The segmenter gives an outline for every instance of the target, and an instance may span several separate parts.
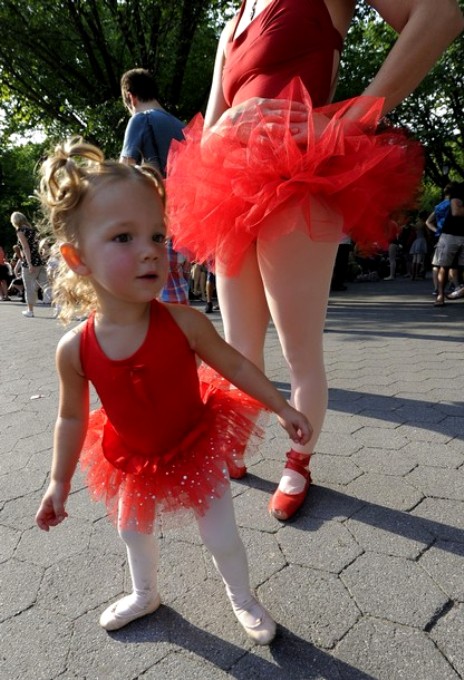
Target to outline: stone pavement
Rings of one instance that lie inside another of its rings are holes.
[[[78,476],[68,505],[69,519],[47,535],[34,527],[34,515],[47,481],[57,397],[53,350],[62,332],[46,308],[38,308],[36,319],[23,319],[19,302],[0,304],[1,379],[0,459],[0,680],[86,679],[91,680],[220,680],[227,677],[246,680],[398,680],[451,680],[464,677],[464,322],[464,302],[453,302],[440,309],[433,308],[430,282],[399,281],[351,284],[348,291],[331,296],[325,341],[330,391],[329,411],[313,462],[314,483],[307,504],[294,521],[284,526],[267,515],[266,506],[280,472],[287,441],[274,420],[268,428],[266,444],[244,481],[233,484],[237,517],[249,554],[253,585],[280,624],[278,636],[270,648],[253,647],[237,624],[194,526],[163,534],[159,587],[164,604],[156,614],[108,635],[97,623],[100,610],[129,587],[122,544],[99,506],[92,505]],[[267,342],[268,375],[286,393],[288,378],[272,327]],[[211,317],[220,328],[220,315]]]

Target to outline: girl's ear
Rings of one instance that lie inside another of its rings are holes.
[[[90,271],[81,258],[78,250],[73,244],[69,243],[63,243],[60,247],[60,252],[63,258],[70,269],[77,274],[81,276],[86,276],[90,274]]]

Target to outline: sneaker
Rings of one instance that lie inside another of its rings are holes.
[[[29,310],[24,310],[26,311],[22,311],[22,315],[25,317],[30,318],[34,317],[34,312]]]
[[[209,314],[213,312],[213,306],[212,302],[208,302],[206,305],[204,310],[206,314]]]
[[[396,279],[394,278],[396,277],[389,276],[385,278],[382,280],[388,281]]]

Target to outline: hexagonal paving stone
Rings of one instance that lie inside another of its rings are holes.
[[[424,495],[436,498],[442,498],[463,501],[464,497],[463,491],[464,487],[464,472],[462,469],[456,470],[418,466],[406,478],[406,480],[420,490]]]
[[[313,480],[318,483],[327,483],[345,485],[357,478],[362,472],[352,458],[322,454],[315,454],[311,460],[311,471]]]
[[[306,518],[300,522],[297,530],[291,526],[286,526],[278,532],[277,539],[288,562],[337,574],[361,554],[362,550],[345,527],[341,523],[334,521],[328,521],[321,525],[320,521],[313,518]]]
[[[170,625],[166,628],[169,640],[177,649],[184,650],[199,651],[206,661],[215,664],[222,669],[228,669],[249,650],[254,646],[235,617],[225,592],[224,585],[216,580],[208,579],[203,583],[194,587],[182,597],[178,598],[172,608],[167,608],[166,616],[169,616]],[[268,603],[259,596],[267,608]]]
[[[250,579],[253,589],[264,583],[271,576],[279,571],[284,567],[286,563],[285,558],[280,549],[276,534],[270,534],[258,531],[248,530],[241,530],[240,534],[246,550],[248,559],[250,574]]]
[[[412,626],[422,629],[441,611],[448,601],[443,592],[418,564],[407,559],[370,553],[366,553],[360,557],[340,575],[362,612],[398,623]]]
[[[460,543],[453,543],[441,541],[437,541],[425,554],[421,556],[419,563],[432,577],[441,587],[451,599],[460,602],[464,602],[464,544]]]
[[[464,677],[464,636],[461,634],[464,629],[464,604],[457,604],[445,616],[440,619],[432,629],[430,633],[431,638],[435,641],[438,647],[450,662],[459,674],[459,677]]]
[[[386,430],[385,428],[369,427],[363,427],[352,435],[353,439],[361,445],[366,447],[386,449],[399,450],[408,443],[408,439],[398,433],[398,428],[394,430]]]
[[[51,617],[49,612],[36,605],[2,624],[2,633],[0,639],[0,676],[6,680],[25,680],[30,677],[36,680],[49,680],[53,678],[57,678],[66,671],[67,661],[72,628],[65,618],[55,614]]]
[[[38,601],[40,605],[52,611],[63,615],[72,620],[77,618],[87,611],[110,601],[114,599],[123,592],[124,570],[125,561],[112,555],[109,556],[94,554],[89,551],[84,554],[75,555],[59,562],[46,570],[40,590]]]
[[[0,564],[0,620],[4,620],[16,615],[26,609],[30,607],[35,603],[43,575],[43,569],[22,563],[14,559]]]
[[[354,439],[356,433],[352,434],[346,434],[326,432],[322,432],[317,443],[317,453],[323,453],[329,455],[350,456],[361,448],[362,444]]]
[[[438,447],[433,443],[413,441],[403,448],[402,452],[406,458],[415,460],[421,465],[436,467],[451,468],[455,469],[461,466],[464,461],[464,450],[459,451],[449,445],[441,446]]]
[[[363,471],[378,474],[401,476],[405,475],[413,469],[418,464],[413,456],[406,456],[403,449],[396,451],[371,448],[365,448],[352,455],[351,460],[353,460]]]
[[[411,511],[411,515],[425,519],[424,523],[428,530],[436,537],[445,541],[458,542],[464,542],[464,502],[443,499],[425,498],[418,506]]]
[[[341,669],[343,680],[358,680],[361,673],[367,673],[369,678],[379,680],[386,680],[414,678],[449,680],[458,680],[458,677],[449,664],[426,634],[413,629],[377,619],[367,618],[358,622],[338,645],[334,653],[337,658],[350,665],[352,669]]]
[[[143,680],[160,680],[160,678],[184,678],[188,680],[230,680],[230,674],[218,668],[217,665],[210,663],[196,654],[184,652],[171,653],[143,674]]]
[[[415,517],[403,512],[378,506],[367,505],[347,520],[346,525],[364,550],[414,559],[426,549],[434,541],[434,536],[426,527],[426,523]]]
[[[344,636],[359,618],[360,612],[338,577],[312,569],[290,565],[271,578],[261,587],[260,592],[262,599],[277,621],[285,621],[292,632],[299,637],[320,647],[328,649]]]
[[[190,545],[184,542],[171,541],[166,543],[162,540],[161,545],[158,585],[161,596],[163,602],[170,603],[186,593],[192,588],[206,579],[205,556],[201,545]],[[208,552],[207,559],[211,559]]]
[[[403,478],[390,475],[378,475],[371,473],[366,473],[349,484],[346,488],[346,492],[353,495],[358,498],[370,502],[375,505],[384,506],[401,510],[408,510],[416,505],[421,500],[422,495],[415,487],[410,484]]]
[[[10,559],[13,555],[17,545],[18,545],[21,536],[20,532],[13,529],[9,527],[1,526],[0,524],[0,563]]]
[[[24,469],[11,472],[0,477],[0,492],[2,500],[6,501],[25,496],[30,493],[41,489],[47,478],[47,472],[38,470],[33,470],[25,467]]]
[[[333,519],[339,521],[347,518],[352,515],[362,507],[366,503],[345,492],[347,488],[337,485],[327,484],[323,486],[312,484],[310,488],[308,496],[302,509],[299,511],[296,522],[298,523],[298,517],[305,516],[310,516],[319,518],[325,520]]]
[[[22,497],[11,500],[5,503],[0,511],[0,524],[19,530],[26,530],[37,526],[35,522],[35,515],[39,507],[42,496],[42,490],[31,492]]]
[[[49,566],[74,554],[84,553],[87,549],[89,542],[89,526],[78,521],[67,519],[60,525],[45,534],[37,527],[24,531],[18,546],[16,555],[18,559],[43,566]]]
[[[100,678],[104,680],[120,680],[124,678],[145,677],[144,672],[165,657],[174,648],[168,641],[170,622],[169,608],[161,606],[155,613],[137,620],[120,630],[108,633],[99,626],[100,609],[90,611],[74,622],[74,632],[69,648],[68,665],[76,678]]]
[[[250,654],[245,655],[234,665],[229,674],[235,680],[342,680],[343,676],[339,672],[336,662],[329,653],[316,647],[283,626],[278,624],[276,637],[270,647],[262,646],[255,646]],[[361,675],[357,680],[370,680]]]

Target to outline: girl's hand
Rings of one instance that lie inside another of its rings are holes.
[[[35,518],[36,522],[40,529],[48,532],[50,527],[59,525],[68,515],[65,509],[65,503],[68,497],[70,489],[70,483],[56,482],[52,481],[49,486],[42,500],[38,511]]]
[[[288,404],[277,414],[279,422],[284,429],[288,432],[289,436],[293,442],[304,446],[311,438],[313,431],[312,427],[305,415],[298,411]]]

